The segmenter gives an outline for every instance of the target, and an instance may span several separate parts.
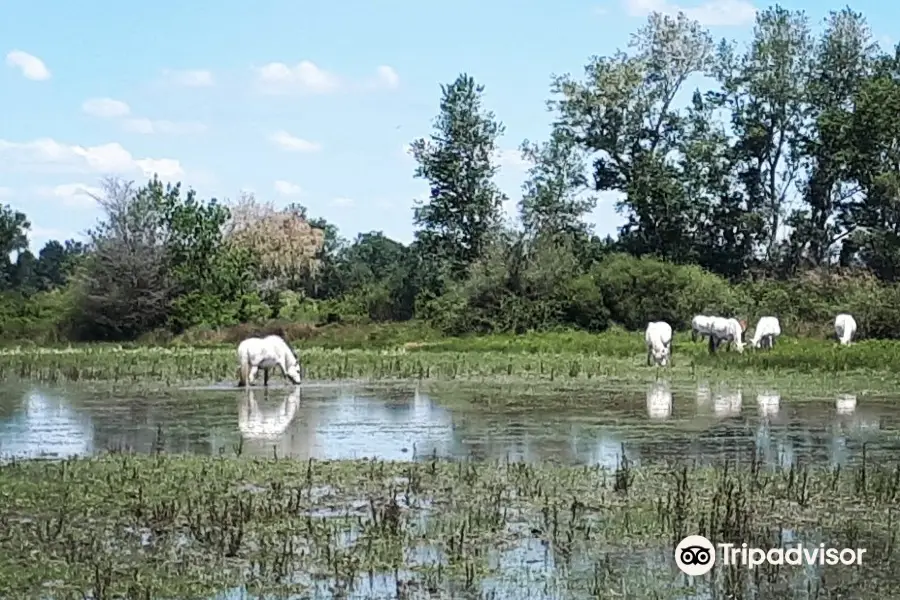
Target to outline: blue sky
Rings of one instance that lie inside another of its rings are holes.
[[[439,86],[465,70],[486,86],[486,104],[506,125],[498,184],[516,202],[525,171],[516,151],[522,139],[545,139],[550,118],[545,109],[551,73],[580,74],[589,57],[624,47],[631,32],[642,25],[650,9],[673,13],[680,8],[709,26],[714,35],[744,40],[751,33],[754,5],[745,0],[715,0],[674,5],[661,0],[523,2],[462,0],[452,3],[350,0],[333,4],[282,0],[125,3],[91,1],[46,3],[5,0],[0,5],[0,114],[8,115],[0,123],[0,201],[27,213],[33,224],[32,247],[40,247],[47,239],[77,236],[95,222],[100,212],[83,190],[95,188],[103,175],[116,174],[140,181],[151,171],[194,187],[202,197],[236,198],[243,189],[279,204],[298,202],[338,225],[345,238],[362,231],[379,230],[403,242],[412,240],[411,207],[428,186],[413,177],[414,163],[403,149],[411,140],[429,133],[438,108]],[[859,2],[853,7],[867,15],[877,38],[887,41],[900,20],[900,6]],[[613,233],[622,221],[606,196],[591,217],[599,234]],[[791,1],[786,8],[805,8],[817,23],[833,6]]]

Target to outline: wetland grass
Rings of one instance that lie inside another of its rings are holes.
[[[374,380],[511,378],[550,381],[613,379],[647,379],[658,371],[645,366],[645,347],[640,334],[612,331],[598,335],[580,334],[543,334],[452,339],[378,349],[331,349],[298,346],[308,379],[317,380],[367,379]],[[237,376],[234,346],[194,347],[179,346],[127,348],[89,345],[63,349],[17,348],[0,351],[0,378],[50,382],[87,381],[181,383],[196,381],[223,381]],[[719,371],[728,372],[730,377],[745,374],[787,374],[843,376],[851,372],[894,382],[900,369],[900,342],[866,340],[845,348],[829,341],[783,337],[772,351],[723,352],[710,356],[704,343],[692,343],[685,334],[678,334],[674,343],[674,367],[660,371],[679,379]]]
[[[626,462],[612,473],[599,467],[428,459],[419,462],[258,460],[239,456],[207,457],[113,453],[86,459],[11,462],[0,466],[0,590],[19,590],[22,598],[202,598],[236,586],[269,597],[308,597],[316,591],[330,597],[375,597],[371,591],[358,596],[366,581],[387,577],[393,586],[381,592],[392,598],[574,598],[597,597],[685,598],[685,586],[721,597],[790,598],[802,587],[808,597],[900,597],[895,565],[900,463],[862,464],[845,470],[794,465],[790,470],[768,470],[757,462],[704,467],[682,462],[634,470]],[[710,576],[691,581],[678,574],[671,554],[680,538],[697,532],[715,541],[745,542],[758,547],[781,547],[790,533],[807,544],[868,549],[862,566],[835,566],[813,575],[801,567],[740,568],[717,565]],[[548,570],[538,582],[530,575],[526,547],[537,547]]]

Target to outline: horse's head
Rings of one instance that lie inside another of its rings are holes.
[[[293,348],[291,348],[294,358],[293,364],[287,369],[286,375],[294,384],[300,384],[304,376],[304,370],[300,360],[300,354]]]

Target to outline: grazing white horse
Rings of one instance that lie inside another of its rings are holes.
[[[645,332],[645,341],[648,349],[647,358],[647,363],[649,367],[654,360],[657,365],[666,366],[670,357],[672,337],[672,329],[670,325],[663,321],[649,323]]]
[[[773,316],[763,316],[757,322],[751,344],[753,348],[759,348],[761,347],[770,349],[774,347],[776,338],[781,335],[781,328],[778,318]]]
[[[742,338],[743,333],[746,329],[746,321],[733,318],[713,317],[710,327],[709,346],[709,352],[714,353],[723,342],[727,342],[727,348],[729,349],[734,345],[739,353],[743,353],[744,345]]]
[[[849,345],[857,330],[857,324],[853,316],[843,313],[836,316],[834,324],[835,332],[837,338],[841,345]]]
[[[664,381],[657,381],[648,388],[646,398],[647,414],[650,419],[666,419],[671,416],[673,405],[673,398],[668,383]]]
[[[711,334],[710,328],[714,318],[715,317],[703,315],[695,315],[691,322],[691,327],[692,331],[691,333],[692,341],[696,342],[698,338],[702,340],[705,337],[709,337]]]
[[[292,392],[286,396],[279,407],[273,411],[262,411],[257,402],[252,389],[248,389],[245,397],[241,402],[238,417],[238,425],[241,435],[246,439],[261,439],[270,440],[280,437],[292,422],[299,407],[301,393],[300,388],[294,388]]]
[[[246,339],[239,344],[237,352],[240,365],[240,372],[238,386],[243,387],[249,385],[255,380],[258,370],[262,367],[264,375],[264,385],[268,386],[269,370],[277,366],[287,378],[296,384],[300,384],[302,379],[300,364],[294,353],[288,345],[280,336],[272,335],[262,338],[254,337]]]

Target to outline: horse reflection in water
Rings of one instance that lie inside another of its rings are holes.
[[[742,402],[743,398],[742,391],[739,387],[735,390],[723,389],[714,394],[713,399],[713,410],[715,415],[720,418],[727,418],[736,417],[740,415],[742,408]]]
[[[780,394],[770,390],[757,393],[757,408],[760,419],[757,427],[755,444],[757,455],[764,464],[785,468],[789,468],[795,459],[795,451],[792,442],[783,429],[777,429],[773,432],[771,424],[778,421],[780,409]]]
[[[672,415],[673,399],[668,382],[664,381],[658,381],[651,385],[646,394],[646,404],[648,417],[653,420],[663,420],[668,418]]]
[[[290,394],[286,396],[278,408],[272,411],[263,411],[257,402],[254,390],[248,389],[239,407],[238,426],[242,437],[246,440],[259,440],[274,441],[280,438],[295,418],[300,402],[301,393],[300,388],[295,388]],[[264,396],[268,398],[268,389]]]
[[[770,419],[777,416],[780,408],[780,394],[773,391],[766,391],[757,394],[757,404],[760,417],[764,419]]]
[[[881,421],[877,414],[868,413],[867,415],[865,411],[860,411],[857,402],[857,396],[853,394],[841,394],[836,400],[836,409],[837,417],[836,422],[841,431],[854,436],[864,435],[880,431],[881,427]]]

